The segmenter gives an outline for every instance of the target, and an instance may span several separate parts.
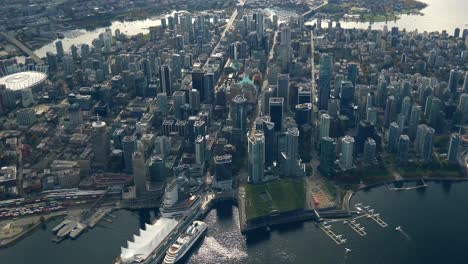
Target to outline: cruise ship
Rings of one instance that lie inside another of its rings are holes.
[[[181,236],[177,239],[175,243],[172,244],[166,252],[166,255],[164,259],[163,264],[173,264],[180,260],[200,238],[207,231],[208,225],[201,221],[194,221]]]
[[[186,216],[199,209],[201,205],[201,198],[199,194],[191,194],[188,185],[188,180],[184,177],[178,177],[177,179],[168,184],[165,190],[164,197],[160,211],[162,217],[171,218],[181,218]]]

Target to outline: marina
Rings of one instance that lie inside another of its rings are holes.
[[[355,220],[345,220],[344,223],[345,224],[352,228],[353,230],[361,236],[365,236],[367,233],[365,232],[365,228],[360,226],[360,224],[355,222]]]
[[[344,243],[346,243],[346,239],[344,239],[343,240],[342,235],[338,235],[334,233],[331,229],[331,225],[327,225],[327,221],[323,223],[319,224],[319,228],[328,236],[338,245],[340,245]]]

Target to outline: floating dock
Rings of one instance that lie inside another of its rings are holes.
[[[373,214],[369,213],[368,215],[368,219],[369,218],[373,220],[377,223],[382,227],[384,227],[384,228],[388,226],[389,225],[380,218],[380,214]]]
[[[360,224],[355,222],[355,220],[345,220],[344,223],[345,224],[352,228],[353,230],[361,236],[365,236],[367,234],[364,230],[365,228],[360,226]]]
[[[342,244],[346,242],[346,239],[344,239],[343,240],[342,235],[337,235],[331,230],[331,226],[328,226],[324,224],[319,224],[320,229],[326,233],[324,234],[326,234],[338,245]]]

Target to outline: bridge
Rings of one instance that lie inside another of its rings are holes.
[[[14,45],[18,48],[24,53],[31,58],[38,64],[41,64],[42,62],[41,58],[34,53],[33,51],[18,40],[12,36],[6,33],[2,32],[0,32],[0,36],[1,36]]]
[[[315,14],[319,9],[328,4],[328,1],[323,1],[325,2],[320,5],[315,7],[311,7],[310,10],[302,14],[302,17],[305,19],[310,17],[310,16]]]

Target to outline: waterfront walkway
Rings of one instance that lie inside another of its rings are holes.
[[[24,53],[31,58],[38,64],[42,64],[42,61],[40,57],[36,55],[33,51],[21,42],[12,36],[6,33],[2,32],[0,32],[0,36],[1,36],[14,45],[18,48]]]

